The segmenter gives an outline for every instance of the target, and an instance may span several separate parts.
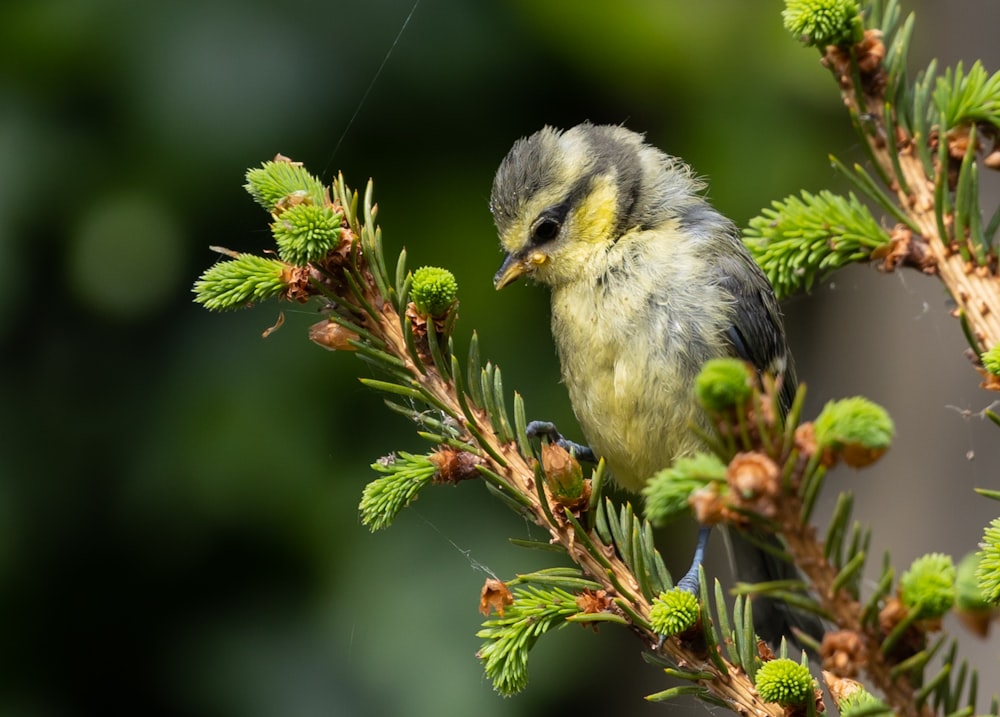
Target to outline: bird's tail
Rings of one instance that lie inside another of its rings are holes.
[[[821,643],[825,629],[818,616],[792,607],[780,599],[760,596],[753,599],[754,622],[756,633],[773,647],[777,647],[783,637],[801,647],[800,643],[795,634],[795,629]],[[757,583],[781,580],[802,580],[796,567],[752,543],[737,530],[723,528],[723,533],[733,572],[740,582]],[[754,539],[781,549],[780,543],[774,535],[755,533]]]

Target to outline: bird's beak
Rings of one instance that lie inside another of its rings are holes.
[[[501,266],[494,276],[494,283],[495,289],[500,290],[517,279],[528,271],[530,267],[523,259],[509,252],[506,256]]]

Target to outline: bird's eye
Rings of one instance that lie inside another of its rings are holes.
[[[534,227],[532,233],[532,242],[537,245],[554,240],[558,235],[562,226],[556,219],[550,218],[543,218]]]

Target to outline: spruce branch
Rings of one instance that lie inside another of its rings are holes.
[[[884,272],[907,265],[939,277],[953,297],[978,369],[980,356],[1000,342],[1000,241],[1000,207],[984,222],[979,193],[979,172],[1000,169],[1000,147],[995,146],[1000,128],[1000,72],[990,75],[978,61],[966,70],[962,64],[939,72],[935,61],[912,81],[908,79],[907,52],[915,20],[912,13],[903,20],[900,0],[872,0],[862,5],[831,0],[786,0],[786,28],[822,52],[822,63],[833,73],[850,118],[868,158],[873,177],[858,164],[850,171],[834,158],[834,165],[868,199],[898,223],[887,232],[852,195],[845,199],[823,192],[778,202],[751,222],[745,233],[747,245],[762,264],[780,294],[809,289],[817,279],[852,261],[875,261]],[[986,379],[983,387],[1000,391],[1000,381]]]
[[[952,673],[953,659],[937,672],[927,673],[929,661],[944,641],[928,647],[928,636],[940,628],[940,616],[956,599],[955,571],[948,557],[933,554],[916,561],[900,582],[898,598],[892,593],[896,572],[886,558],[880,580],[870,596],[862,597],[860,576],[866,562],[871,533],[856,523],[850,528],[851,497],[842,494],[824,541],[809,522],[813,502],[824,484],[828,470],[840,462],[860,469],[881,458],[893,436],[893,424],[883,409],[859,397],[829,403],[815,420],[794,426],[794,442],[790,445],[779,438],[788,431],[775,408],[775,385],[766,380],[747,397],[731,391],[732,403],[713,399],[728,392],[722,388],[712,392],[713,402],[705,405],[725,467],[722,478],[715,470],[694,470],[705,460],[681,461],[655,477],[645,492],[652,498],[669,495],[667,517],[673,516],[682,491],[690,490],[689,503],[699,521],[708,524],[723,522],[740,529],[766,529],[782,537],[785,558],[793,561],[807,580],[736,586],[737,595],[770,595],[798,608],[820,614],[835,626],[825,637],[818,651],[825,667],[842,679],[864,672],[886,704],[898,715],[920,715],[926,701],[975,704],[974,672],[970,681],[960,672]],[[743,378],[730,376],[733,386],[743,385],[752,374],[746,366]],[[702,374],[724,375],[709,363]],[[801,405],[802,387],[794,405]]]
[[[475,333],[463,367],[452,342],[459,304],[453,275],[435,266],[409,272],[405,250],[392,262],[384,254],[370,182],[362,198],[339,177],[329,191],[300,166],[281,156],[247,173],[249,193],[269,212],[279,259],[238,254],[208,270],[195,285],[196,301],[213,310],[238,308],[259,300],[318,301],[327,315],[310,329],[310,339],[327,349],[351,352],[379,374],[360,381],[385,396],[387,408],[409,418],[432,447],[426,454],[399,452],[372,465],[377,476],[361,496],[362,521],[374,530],[384,528],[427,487],[476,479],[508,506],[547,531],[545,546],[575,564],[485,585],[480,605],[488,617],[481,632],[484,668],[500,694],[513,694],[527,683],[527,652],[542,635],[571,623],[627,625],[669,677],[689,682],[648,697],[659,702],[685,693],[743,714],[809,714],[816,706],[809,670],[772,654],[754,635],[751,596],[763,594],[823,616],[836,626],[815,649],[831,674],[825,681],[839,705],[834,686],[863,671],[880,698],[843,696],[847,713],[923,715],[928,704],[943,714],[958,714],[976,699],[977,679],[943,638],[927,643],[957,589],[938,555],[910,568],[898,583],[887,555],[875,587],[863,596],[861,576],[868,559],[872,532],[851,519],[853,499],[843,494],[824,539],[809,522],[829,469],[839,462],[861,468],[880,458],[892,440],[892,423],[882,409],[861,398],[831,402],[813,422],[802,422],[803,387],[783,417],[774,379],[756,376],[738,361],[710,363],[697,381],[696,393],[710,421],[699,428],[707,451],[679,461],[649,482],[646,518],[602,495],[603,463],[587,478],[572,453],[528,438],[524,399],[514,393],[511,414],[499,367],[481,361]],[[977,161],[994,125],[985,106],[994,81],[976,68],[937,80],[932,68],[911,88],[904,82],[905,49],[913,19],[899,23],[898,5],[891,0],[844,14],[854,3],[819,0],[798,5],[825,8],[825,22],[807,26],[812,36],[837,38],[825,51],[872,158],[875,178],[859,167],[847,171],[858,191],[895,215],[900,224],[885,232],[855,195],[803,194],[778,203],[749,233],[748,242],[762,256],[780,291],[807,287],[826,272],[851,261],[881,261],[885,270],[908,262],[937,273],[957,255],[982,287],[996,280],[996,246],[977,218]],[[704,525],[725,523],[743,531],[775,533],[783,542],[774,557],[794,561],[805,580],[739,586],[730,607],[717,580],[713,592],[702,571],[695,594],[679,595],[654,543],[652,526],[688,510]],[[991,374],[1000,333],[970,318],[971,304],[962,306],[982,371]],[[977,582],[996,593],[996,535],[987,532]],[[861,20],[880,23],[889,51]],[[944,649],[946,666],[931,673],[931,657]],[[931,248],[944,236],[949,255]],[[894,121],[908,131],[885,133]]]
[[[562,589],[545,590],[535,587],[515,588],[511,605],[499,616],[486,621],[477,636],[487,641],[477,654],[485,665],[486,674],[491,680],[497,692],[505,696],[510,696],[522,690],[527,685],[527,663],[529,650],[541,636],[552,629],[566,627],[570,618],[581,613],[575,596]]]
[[[291,271],[291,267],[283,261],[246,254],[236,254],[234,259],[218,263],[204,272],[194,286],[197,302],[203,304],[208,310],[222,310],[243,308],[251,304],[277,296],[282,293],[289,284],[288,275]]]
[[[501,615],[486,622],[480,636],[488,640],[479,655],[499,692],[509,694],[525,685],[527,651],[542,634],[567,623],[627,625],[649,649],[696,677],[702,699],[747,713],[780,715],[781,707],[761,701],[750,678],[760,660],[749,607],[741,598],[736,604],[746,617],[735,614],[727,621],[740,626],[738,661],[730,664],[720,653],[725,641],[714,633],[691,642],[678,636],[663,639],[649,624],[652,599],[673,585],[654,543],[651,523],[637,517],[627,504],[617,509],[600,495],[601,465],[588,481],[573,457],[556,446],[537,446],[526,438],[523,400],[515,395],[513,419],[508,413],[500,370],[492,364],[480,364],[477,338],[473,338],[464,372],[454,351],[451,335],[459,308],[452,277],[442,268],[412,273],[407,270],[405,252],[390,266],[383,253],[370,182],[363,200],[338,177],[330,193],[318,190],[314,180],[282,156],[248,173],[248,190],[272,213],[272,230],[284,261],[279,299],[301,301],[317,298],[329,316],[310,329],[310,338],[325,348],[352,352],[382,375],[360,381],[385,395],[387,406],[417,423],[418,434],[435,445],[428,455],[400,452],[372,464],[379,476],[366,487],[360,506],[363,522],[374,530],[384,528],[429,485],[478,478],[505,503],[548,531],[550,542],[579,566],[576,575],[554,574],[530,579],[530,587],[517,587],[524,579],[484,590],[483,604]],[[235,289],[203,279],[195,286],[196,300],[210,308],[231,308],[240,303],[222,301]],[[327,218],[321,241],[310,224],[281,221],[299,207],[304,216]]]
[[[772,656],[761,648],[754,633],[750,594],[769,594],[830,617],[867,639],[869,652],[878,656],[882,636],[873,629],[876,614],[857,602],[857,576],[864,560],[831,564],[805,520],[826,468],[838,459],[861,466],[883,452],[892,428],[876,409],[856,400],[826,411],[809,443],[803,426],[786,425],[781,419],[773,380],[758,387],[740,363],[709,364],[698,382],[698,395],[717,422],[707,444],[716,448],[716,456],[697,456],[664,472],[673,483],[665,493],[663,519],[691,504],[702,523],[729,522],[741,527],[768,525],[783,531],[788,549],[810,579],[811,600],[804,585],[768,585],[742,589],[730,611],[717,585],[712,620],[710,595],[703,573],[697,597],[700,619],[693,622],[689,597],[658,614],[652,609],[673,584],[655,547],[650,522],[637,517],[628,504],[616,507],[600,494],[601,465],[588,482],[574,458],[556,446],[532,444],[525,434],[524,402],[516,396],[513,420],[508,413],[499,368],[480,364],[477,339],[470,346],[468,372],[463,372],[450,342],[458,305],[450,288],[433,306],[416,307],[409,298],[421,294],[420,279],[406,270],[402,255],[389,276],[369,185],[363,204],[339,178],[328,201],[340,220],[339,239],[324,255],[290,267],[296,292],[289,291],[290,281],[277,296],[286,299],[319,298],[330,315],[309,333],[330,349],[350,350],[385,377],[361,379],[366,385],[387,395],[387,406],[416,422],[419,434],[436,446],[427,456],[401,452],[372,465],[380,476],[366,488],[361,506],[364,523],[382,529],[428,485],[480,478],[498,497],[548,531],[551,541],[579,567],[579,573],[535,577],[531,590],[498,586],[484,602],[502,615],[485,623],[483,660],[498,689],[506,694],[524,685],[527,650],[543,633],[568,622],[625,624],[670,665],[671,677],[686,676],[693,690],[669,689],[651,698],[659,700],[689,691],[712,703],[761,714],[781,714],[779,706],[762,701],[753,679]],[[841,525],[838,541],[850,535],[852,550],[868,541],[857,527],[851,532]],[[452,282],[439,270],[430,273],[431,297]],[[789,415],[798,421],[801,393]],[[908,684],[906,674],[892,674],[900,685]],[[199,301],[211,290],[199,284]]]
[[[888,247],[891,241],[890,235],[880,227],[866,206],[852,193],[845,198],[825,190],[815,195],[803,191],[800,197],[791,196],[782,201],[776,201],[758,217],[752,220],[744,235],[758,262],[768,275],[779,299],[800,291],[808,291],[817,282],[843,266],[860,261],[867,261]]]
[[[415,499],[420,490],[433,480],[438,473],[438,465],[427,456],[417,456],[403,452],[398,455],[392,455],[378,461],[370,467],[384,476],[370,482],[365,488],[359,508],[363,524],[367,525],[373,530],[378,530],[389,526],[399,512]]]

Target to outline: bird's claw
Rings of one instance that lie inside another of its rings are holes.
[[[552,442],[556,443],[565,440],[553,422],[533,420],[528,423],[526,427],[526,433],[529,438],[547,437]]]
[[[525,430],[528,437],[532,439],[542,437],[548,438],[549,441],[572,453],[578,460],[593,463],[597,463],[597,458],[593,451],[590,447],[571,441],[563,437],[554,423],[545,421],[530,421]]]

